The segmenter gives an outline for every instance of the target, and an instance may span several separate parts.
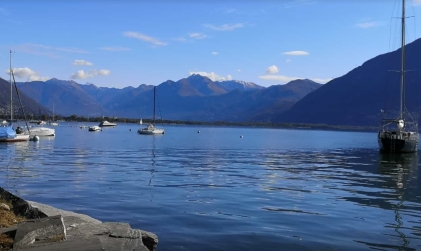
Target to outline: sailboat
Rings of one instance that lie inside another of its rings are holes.
[[[400,72],[401,76],[400,91],[400,109],[398,118],[384,118],[384,110],[381,110],[382,114],[382,119],[380,128],[378,134],[378,139],[379,149],[381,152],[392,153],[412,153],[418,151],[419,136],[418,129],[418,124],[416,120],[414,120],[407,110],[405,102],[405,75],[406,71],[405,66],[405,18],[406,20],[405,11],[405,0],[403,0],[402,9],[401,26],[401,68]]]
[[[154,134],[164,134],[164,129],[158,128],[155,127],[156,109],[156,85],[154,88],[154,101],[153,118],[153,122],[146,127],[138,130],[138,133],[141,134],[153,135]]]
[[[143,124],[142,119],[140,119],[139,124],[142,125]]]
[[[13,90],[12,75],[14,80],[12,65],[12,52],[10,49],[10,68],[9,72],[10,76],[10,87],[11,85],[10,94],[10,114],[11,118],[10,119],[10,123],[7,125],[0,127],[0,142],[13,142],[28,141],[29,139],[29,132],[24,131],[21,127],[17,127],[15,131],[12,124],[13,120]],[[18,97],[20,100],[19,94],[17,91]],[[15,83],[16,92],[17,88]],[[22,107],[22,103],[20,101],[21,105]]]
[[[53,105],[53,110],[52,113],[53,111],[52,117],[52,121],[48,124],[51,126],[58,126],[60,125],[56,122],[54,122],[54,102]]]

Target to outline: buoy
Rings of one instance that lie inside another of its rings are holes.
[[[128,130],[131,131],[131,129]]]
[[[200,131],[199,129],[197,133],[200,133]]]
[[[240,138],[243,138],[243,135],[240,135]]]
[[[34,141],[39,141],[39,136],[35,136],[31,139]]]

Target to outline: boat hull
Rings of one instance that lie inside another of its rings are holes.
[[[103,130],[98,126],[92,126],[90,127],[89,127],[88,131],[93,131],[94,132]]]
[[[164,130],[162,129],[155,129],[153,130],[138,130],[139,135],[140,134],[147,135],[164,134]]]
[[[29,136],[28,134],[25,134],[21,135],[16,135],[16,137],[14,138],[0,138],[0,142],[6,142],[4,143],[13,142],[22,142],[27,141],[29,140]]]
[[[44,128],[42,127],[40,128],[33,128],[29,129],[31,137],[32,136],[55,136],[55,129],[48,128]]]
[[[414,139],[396,139],[381,137],[379,137],[378,140],[379,148],[381,152],[388,153],[410,153],[417,152],[418,150],[418,140]]]

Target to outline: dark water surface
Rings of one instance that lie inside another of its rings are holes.
[[[268,129],[183,126],[166,126],[166,134],[159,136],[137,135],[138,125],[122,124],[115,128],[107,128],[100,132],[88,132],[87,128],[81,129],[75,124],[67,124],[56,128],[57,137],[39,141],[0,145],[0,186],[26,199],[89,215],[102,221],[126,221],[133,227],[157,233],[159,240],[158,250],[403,250],[421,250],[421,193],[419,171],[419,155],[381,155],[377,152],[376,133]]]

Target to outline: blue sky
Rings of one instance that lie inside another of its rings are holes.
[[[399,20],[391,17],[400,15],[401,0],[272,0],[264,1],[238,0],[230,1],[190,0],[172,1],[168,0],[152,1],[141,0],[105,1],[94,0],[56,1],[48,0],[32,1],[1,0],[0,5],[0,28],[2,35],[0,42],[0,77],[8,79],[9,49],[13,50],[13,67],[17,81],[42,80],[54,77],[65,80],[73,80],[79,83],[93,83],[98,86],[120,88],[145,84],[157,85],[167,80],[178,80],[196,72],[215,80],[233,79],[252,82],[264,86],[284,84],[296,78],[308,78],[321,83],[343,75],[372,57],[394,50],[399,47]],[[417,37],[416,31],[421,19],[421,0],[408,0],[407,15],[416,17],[408,19],[408,42],[414,41]]]

